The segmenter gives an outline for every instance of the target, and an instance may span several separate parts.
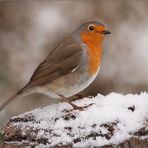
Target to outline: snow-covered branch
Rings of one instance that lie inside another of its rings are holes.
[[[94,104],[84,110],[85,111],[72,110],[70,105],[66,103],[55,104],[42,108],[36,109],[34,110],[15,117],[12,117],[6,126],[4,132],[4,142],[2,145],[3,147],[7,147],[11,146],[16,147],[28,146],[45,147],[65,146],[70,147],[92,147],[90,146],[98,147],[105,146],[102,148],[108,148],[116,146],[121,148],[126,146],[127,148],[131,146],[135,147],[138,145],[142,147],[148,147],[148,93],[142,93],[139,95],[131,95],[133,94],[125,95],[113,93],[106,96],[98,95],[96,97],[88,98],[81,99],[73,102],[79,106],[88,105],[92,103]]]

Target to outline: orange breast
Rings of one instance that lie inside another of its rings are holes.
[[[102,46],[101,48],[102,43],[102,39],[101,39],[94,35],[90,36],[90,34],[81,34],[81,38],[84,43],[87,44],[88,48],[89,49],[85,49],[88,51],[89,61],[89,73],[91,74],[95,74],[100,66],[102,53]]]

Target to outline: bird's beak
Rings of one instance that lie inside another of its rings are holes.
[[[110,34],[111,34],[111,32],[106,30],[101,32],[101,33],[105,35]]]

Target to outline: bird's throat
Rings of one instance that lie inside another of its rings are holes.
[[[95,74],[98,70],[99,66],[100,68],[101,61],[102,51],[102,47],[88,47],[88,51],[89,65],[89,73],[91,74]]]
[[[87,45],[87,50],[89,62],[88,61],[89,66],[89,70],[88,68],[90,74],[96,74],[96,73],[98,70],[100,66],[102,54],[102,40],[104,40],[100,37],[93,35],[93,36],[81,34],[81,38],[83,42]]]

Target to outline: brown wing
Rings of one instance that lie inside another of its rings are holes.
[[[59,77],[67,74],[73,71],[73,69],[74,69],[79,66],[80,60],[82,53],[82,51],[80,45],[72,38],[74,37],[71,37],[67,38],[56,47],[55,49],[51,50],[51,51],[45,60],[38,66],[26,87],[43,85],[47,83],[49,83]]]

